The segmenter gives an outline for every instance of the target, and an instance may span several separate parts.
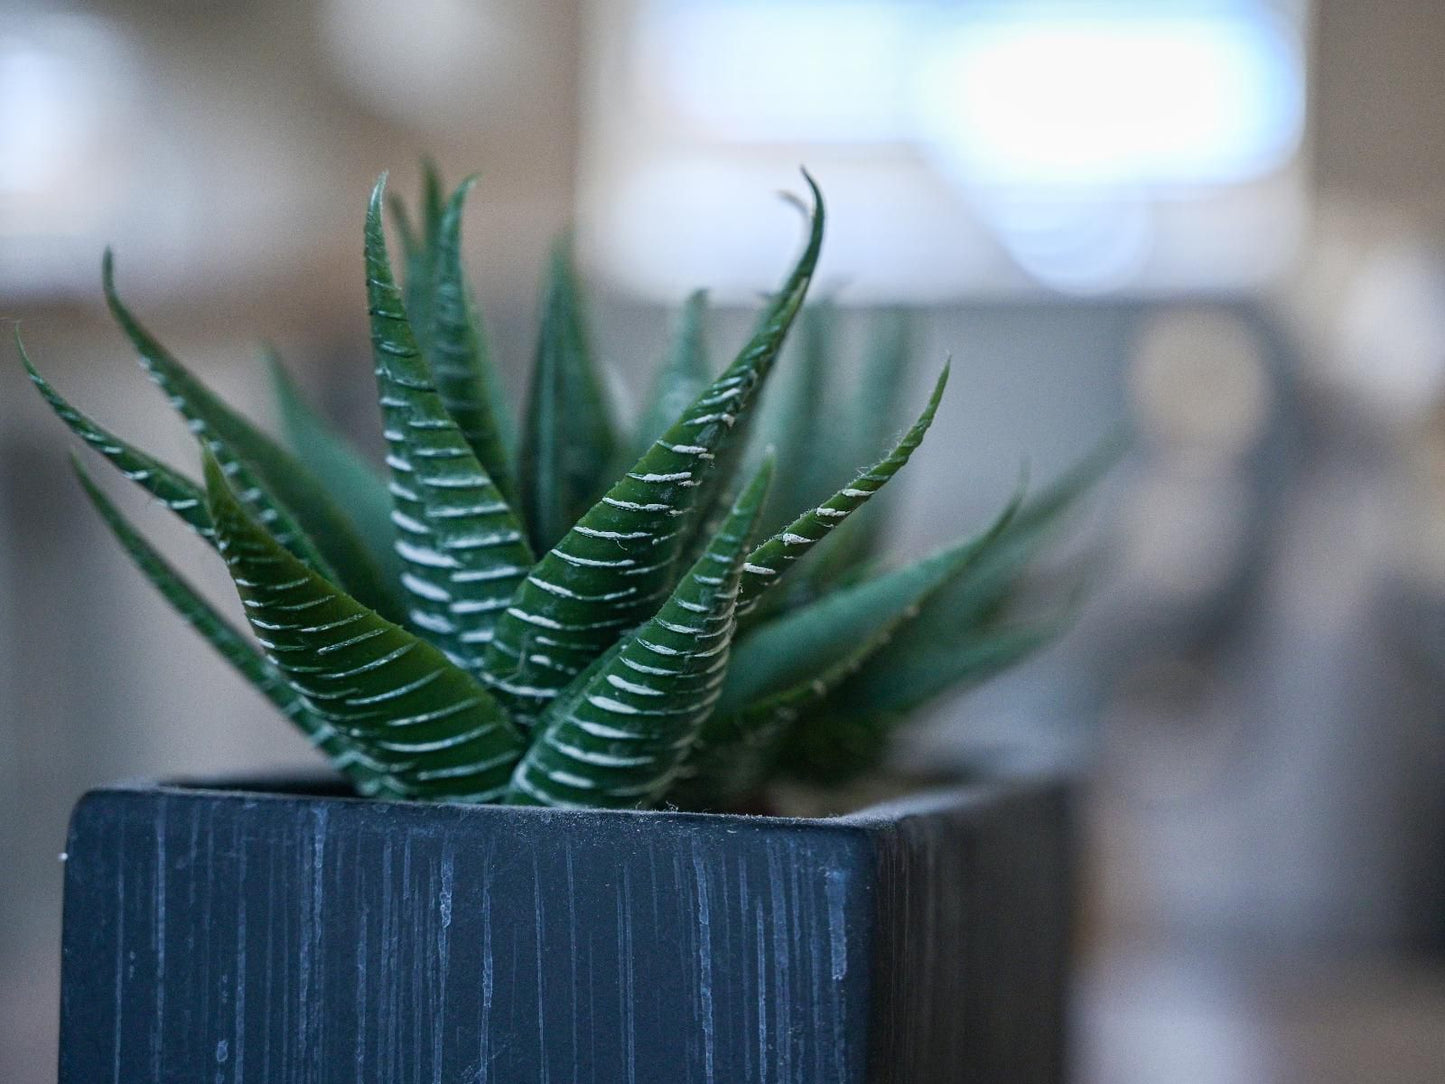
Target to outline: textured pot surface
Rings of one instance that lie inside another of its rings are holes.
[[[714,1082],[972,1081],[1023,1084],[1061,1080],[1069,883],[1067,788],[1057,783],[981,784],[833,819],[803,820],[668,813],[590,812],[383,802],[242,790],[155,786],[102,789],[83,797],[72,820],[66,872],[60,1082],[204,1082]]]

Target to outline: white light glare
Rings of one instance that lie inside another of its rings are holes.
[[[1299,42],[1286,25],[1258,4],[1203,9],[1189,14],[1152,14],[1139,6],[1094,8],[1091,16],[1072,15],[1058,7],[982,8],[958,20],[938,41],[918,82],[917,113],[927,138],[962,179],[983,184],[1081,186],[1235,183],[1261,175],[1285,163],[1297,148],[1304,121],[1304,73]]]
[[[867,0],[841,0],[823,5],[814,0],[705,0],[656,0],[645,22],[635,69],[655,81],[661,97],[678,115],[728,140],[849,142],[902,140],[912,135],[906,103],[914,11],[905,5]]]

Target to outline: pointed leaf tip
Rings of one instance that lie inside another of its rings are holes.
[[[384,170],[378,177],[374,185],[369,198],[368,221],[373,217],[379,222],[385,205],[388,179],[388,173]]]
[[[461,256],[462,221],[466,198],[477,178],[475,174],[465,179],[444,205],[434,242],[430,289],[430,304],[422,307],[431,324],[421,344],[443,405],[509,505],[520,508],[509,450],[511,441],[510,420],[502,388],[490,356],[480,312],[471,295]],[[416,314],[410,313],[415,331]]]
[[[815,508],[810,508],[750,553],[744,572],[738,612],[740,618],[755,611],[767,591],[779,581],[786,570],[842,525],[908,463],[932,425],[949,377],[949,366],[945,364],[923,410],[913,425],[884,457],[859,474],[846,486]]]
[[[222,399],[167,350],[120,300],[110,274],[104,276],[109,309],[133,348],[142,367],[224,467],[251,512],[268,525],[279,542],[330,579],[347,587],[367,604],[387,609],[388,591],[378,567],[358,537],[349,517],[307,467]]]
[[[183,475],[103,427],[73,406],[36,369],[17,334],[17,346],[21,360],[32,383],[59,419],[80,439],[113,465],[126,477],[150,493],[206,541],[214,543],[214,534],[201,489]]]

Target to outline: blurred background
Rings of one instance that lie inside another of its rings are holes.
[[[937,360],[952,352],[956,378],[926,451],[904,475],[898,548],[915,553],[986,519],[1028,462],[1034,479],[1052,477],[1122,423],[1138,434],[1131,453],[1098,494],[1089,526],[1109,569],[1079,628],[1044,656],[941,710],[914,739],[911,756],[1088,768],[1086,907],[1076,1005],[1077,1078],[1090,1084],[1445,1080],[1445,100],[1445,10],[1431,0],[1078,1],[778,0],[412,0],[252,0],[0,0],[0,321],[22,323],[29,352],[64,393],[121,433],[182,464],[194,453],[99,306],[99,252],[115,246],[120,290],[172,349],[233,401],[269,418],[259,341],[275,343],[317,402],[363,443],[376,444],[360,262],[360,216],[377,173],[412,192],[423,151],[452,177],[481,172],[467,224],[467,258],[513,398],[521,397],[546,246],[570,226],[591,288],[593,336],[622,388],[635,388],[664,348],[668,312],[695,285],[713,288],[715,351],[733,348],[798,242],[797,214],[775,197],[806,163],[829,195],[831,227],[819,281],[860,329],[870,304],[915,308],[921,345],[908,401],[921,401]],[[307,747],[152,595],[84,505],[65,458],[71,442],[30,389],[7,345],[0,369],[0,1081],[54,1080],[62,849],[69,806],[84,789],[117,778],[245,771],[306,761]],[[129,504],[179,564],[224,599],[223,572],[192,540],[137,502]]]

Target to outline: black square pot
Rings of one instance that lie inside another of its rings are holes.
[[[371,801],[246,788],[155,786],[105,788],[84,796],[71,822],[65,883],[60,1081],[65,1084],[356,1082],[717,1082],[1054,1082],[1062,1079],[1070,879],[1067,787],[1056,782],[980,783],[838,818],[812,820],[670,813],[588,812]]]

